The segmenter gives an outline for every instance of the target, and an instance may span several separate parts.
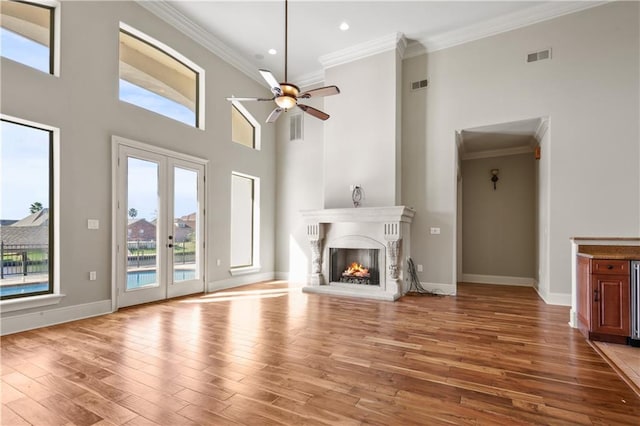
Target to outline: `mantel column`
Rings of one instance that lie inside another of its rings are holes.
[[[311,273],[308,280],[309,285],[314,286],[319,286],[324,284],[324,278],[322,272],[322,241],[324,238],[324,224],[320,223],[307,224],[307,236],[309,240],[311,248]]]
[[[401,267],[398,263],[401,261],[402,243],[402,238],[401,223],[397,222],[384,224],[384,237],[387,242],[387,248],[386,252],[387,256],[387,262],[386,291],[393,294],[397,298],[403,294],[402,287],[402,282],[400,277]]]

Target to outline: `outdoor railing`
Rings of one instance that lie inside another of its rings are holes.
[[[0,280],[12,276],[26,276],[30,274],[46,274],[49,270],[49,261],[48,256],[49,254],[48,245],[26,244],[7,244],[0,241]]]

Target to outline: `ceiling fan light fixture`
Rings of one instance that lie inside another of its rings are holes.
[[[297,102],[296,98],[288,95],[283,95],[275,98],[275,102],[278,106],[279,107],[285,110],[289,110],[295,106]]]

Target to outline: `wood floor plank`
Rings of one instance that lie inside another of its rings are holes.
[[[640,399],[568,322],[568,307],[546,305],[531,288],[467,284],[459,284],[457,297],[431,297],[405,296],[394,303],[302,293],[299,288],[289,288],[286,282],[273,281],[254,284],[235,289],[122,309],[114,314],[0,337],[2,408],[2,424],[135,425],[223,424],[413,425],[636,425],[640,414]]]

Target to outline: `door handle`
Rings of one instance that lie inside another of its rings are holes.
[[[594,302],[598,302],[599,300],[599,298],[598,289],[595,289],[594,292]]]

